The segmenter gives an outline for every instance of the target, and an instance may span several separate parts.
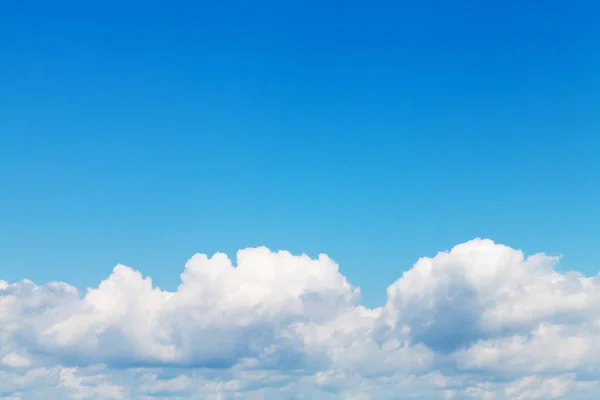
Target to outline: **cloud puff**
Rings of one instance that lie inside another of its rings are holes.
[[[526,256],[520,251],[479,238],[432,257],[421,259],[388,288],[386,305],[371,310],[360,305],[360,289],[348,283],[335,262],[323,254],[316,259],[262,248],[239,250],[235,266],[224,254],[193,256],[187,263],[175,293],[155,288],[150,278],[119,264],[99,286],[82,293],[63,282],[39,286],[28,280],[11,284],[0,280],[0,397],[17,398],[227,398],[401,399],[406,398],[441,399],[546,399],[550,398],[593,399],[600,388],[600,277],[586,277],[577,272],[558,273],[554,268],[560,259],[542,254]]]

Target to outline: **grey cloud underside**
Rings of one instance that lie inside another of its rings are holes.
[[[600,387],[600,279],[575,272],[560,273],[554,268],[560,259],[539,253],[527,257],[520,251],[478,238],[430,258],[422,258],[387,289],[387,304],[373,310],[360,306],[360,290],[348,283],[335,262],[323,254],[317,259],[259,248],[238,251],[236,267],[224,254],[193,256],[186,265],[177,292],[167,292],[153,286],[151,279],[121,264],[96,288],[81,293],[63,282],[38,286],[29,281],[9,284],[0,280],[0,395],[9,398],[195,398],[304,398],[545,399],[550,398],[595,399]]]

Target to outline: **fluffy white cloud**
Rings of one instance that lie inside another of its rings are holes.
[[[228,398],[394,399],[411,398],[434,399],[593,399],[600,390],[600,277],[586,277],[576,272],[561,273],[553,269],[560,259],[542,254],[526,256],[520,251],[478,238],[430,258],[422,258],[388,288],[386,305],[372,310],[360,305],[360,290],[349,283],[332,260],[323,254],[317,259],[259,248],[238,251],[236,267],[224,254],[196,255],[187,262],[176,292],[160,290],[138,272],[121,264],[97,287],[84,293],[62,282],[38,286],[29,281],[11,283],[0,281],[0,398],[36,399],[41,398],[115,399],[144,398]]]

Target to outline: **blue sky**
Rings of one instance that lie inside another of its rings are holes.
[[[0,13],[0,278],[12,282],[25,278],[41,283],[60,279],[81,288],[96,285],[119,262],[149,274],[160,287],[175,288],[184,262],[196,252],[233,254],[240,248],[262,245],[315,256],[323,252],[337,261],[348,280],[362,288],[364,304],[372,306],[385,302],[385,288],[418,259],[476,237],[487,237],[526,251],[566,255],[560,268],[575,268],[587,274],[597,274],[597,250],[600,245],[600,138],[600,33],[597,2],[533,1],[431,2],[235,2],[8,2]]]

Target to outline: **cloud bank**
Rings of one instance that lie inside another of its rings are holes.
[[[487,240],[477,239],[459,245],[432,258],[424,257],[387,288],[387,301],[381,308],[369,309],[360,305],[360,289],[347,281],[334,261],[324,254],[315,259],[260,247],[238,251],[235,264],[224,254],[193,256],[187,263],[175,293],[155,288],[151,279],[126,266],[117,265],[107,279],[83,293],[63,282],[38,286],[29,280],[16,283],[0,282],[0,399],[149,399],[154,398],[261,399],[596,399],[600,389],[600,278],[554,269],[560,259],[543,254],[525,255],[520,251]]]

